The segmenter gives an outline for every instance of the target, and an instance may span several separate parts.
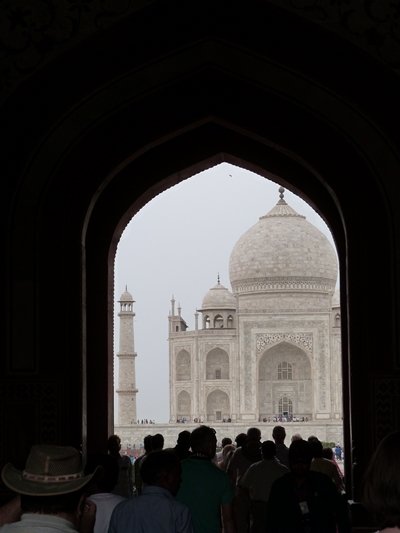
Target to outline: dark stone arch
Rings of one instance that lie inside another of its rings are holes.
[[[216,8],[223,22],[218,29],[205,10],[196,20],[186,11],[167,13],[174,26],[167,27],[165,15],[154,4],[68,50],[35,73],[9,97],[3,109],[3,171],[6,178],[2,205],[5,270],[4,357],[0,364],[8,391],[29,390],[38,417],[46,422],[31,431],[34,441],[45,437],[48,426],[58,439],[84,445],[87,433],[89,450],[105,440],[112,427],[112,340],[110,335],[113,265],[116,244],[130,216],[155,195],[197,171],[225,160],[281,181],[317,209],[331,228],[340,255],[342,319],[347,450],[353,439],[364,444],[359,459],[364,462],[379,436],[390,426],[390,419],[366,425],[360,416],[366,404],[365,387],[372,407],[389,396],[370,378],[375,371],[388,374],[399,367],[397,332],[399,315],[396,208],[393,200],[399,173],[399,143],[395,113],[399,91],[398,79],[374,60],[320,28],[267,3],[251,2],[226,18],[224,8]],[[371,304],[378,310],[374,327],[386,335],[364,335],[369,311],[363,304],[366,286]],[[57,315],[47,312],[56,290],[62,291],[62,304]],[[324,51],[322,60],[316,64],[315,46]],[[24,393],[6,395],[16,405]],[[244,26],[254,28],[250,35],[236,31]],[[19,411],[5,408],[17,418]],[[23,114],[23,126],[15,119]]]

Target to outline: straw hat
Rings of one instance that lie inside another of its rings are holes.
[[[70,493],[77,491],[85,486],[93,477],[97,473],[98,468],[92,473],[85,476],[83,472],[81,456],[80,452],[73,447],[67,446],[43,445],[34,445],[31,449],[23,471],[18,470],[8,463],[3,467],[1,475],[3,481],[6,486],[15,492],[21,494],[35,496],[52,496]]]

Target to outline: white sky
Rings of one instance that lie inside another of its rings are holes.
[[[239,237],[253,225],[275,205],[279,199],[278,184],[251,172],[227,163],[223,163],[190,178],[157,196],[135,215],[125,229],[118,246],[115,263],[114,319],[115,323],[115,354],[119,348],[118,301],[126,285],[134,300],[134,326],[136,359],[137,417],[151,419],[158,423],[169,422],[169,387],[168,318],[173,294],[176,301],[176,310],[180,303],[184,318],[190,330],[194,329],[194,314],[201,306],[203,298],[209,289],[216,284],[218,273],[222,285],[231,290],[229,278],[229,262],[230,254]],[[325,223],[309,205],[289,191],[285,189],[285,199],[287,203],[325,233],[334,246],[331,234]],[[115,357],[116,380],[117,384],[118,361]],[[116,417],[118,412],[118,400],[115,404]]]

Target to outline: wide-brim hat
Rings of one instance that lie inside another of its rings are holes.
[[[88,475],[84,475],[81,454],[76,448],[69,446],[43,445],[34,445],[31,449],[24,470],[18,470],[11,463],[7,463],[2,470],[1,476],[4,483],[11,490],[19,494],[35,496],[53,496],[71,493],[81,489],[90,482],[97,473],[99,469]]]

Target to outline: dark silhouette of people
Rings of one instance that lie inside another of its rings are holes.
[[[221,532],[221,520],[224,533],[236,533],[234,525],[232,511],[233,489],[226,473],[217,467],[213,461],[215,455],[217,442],[215,430],[209,426],[201,425],[193,430],[191,434],[191,443],[192,455],[188,458],[181,461],[182,469],[182,483],[176,498],[188,506],[192,514],[194,529],[195,533]]]
[[[119,463],[117,457],[109,454],[103,454],[102,453],[89,455],[85,467],[85,474],[89,474],[95,471],[97,467],[101,467],[100,474],[95,477],[88,485],[87,490],[88,499],[96,505],[96,516],[93,533],[107,533],[110,519],[112,512],[116,505],[125,500],[127,498],[113,492],[118,482],[119,472]]]
[[[250,503],[247,497],[246,499],[239,488],[240,480],[251,464],[255,463],[262,460],[261,447],[261,430],[256,427],[252,427],[247,430],[245,443],[234,451],[227,466],[227,472],[235,492],[233,507],[234,507],[234,517],[236,528],[239,532],[244,532],[248,530],[250,519]]]
[[[321,442],[317,438],[309,442],[311,447],[313,457],[311,465],[311,470],[320,472],[328,476],[332,481],[335,485],[339,493],[341,494],[345,492],[345,489],[342,477],[339,472],[337,465],[327,458],[323,457],[323,446]]]
[[[247,434],[245,433],[239,433],[235,438],[234,440],[237,448],[243,446],[247,440]]]
[[[286,436],[286,429],[282,426],[278,425],[273,428],[272,437],[276,445],[276,456],[281,463],[288,467],[289,467],[289,458],[288,460],[289,451],[288,447],[284,443]]]
[[[350,533],[351,529],[348,512],[334,484],[326,475],[319,472],[311,471],[312,451],[310,442],[303,440],[297,440],[291,443],[289,450],[289,458],[290,472],[276,480],[272,485],[269,498],[267,514],[267,526],[266,533]]]
[[[164,445],[164,436],[160,433],[156,433],[158,434],[153,435],[151,441],[151,445],[152,451],[159,451],[163,449]]]
[[[110,522],[109,533],[145,532],[194,533],[189,507],[178,501],[175,497],[181,482],[181,463],[177,455],[169,450],[150,451],[141,462],[141,476],[143,484],[140,495],[122,502],[114,509]]]
[[[134,490],[133,478],[134,476],[133,466],[130,459],[127,455],[121,455],[120,451],[121,449],[121,438],[117,435],[111,435],[108,439],[107,445],[108,453],[117,459],[119,467],[118,481],[113,490],[114,493],[125,497],[132,497]]]
[[[183,430],[178,434],[177,443],[173,449],[180,459],[181,460],[185,459],[191,455],[190,445],[191,446],[190,440],[191,436],[191,432],[187,430]]]
[[[152,450],[153,436],[149,434],[144,437],[143,442],[144,449],[144,453],[137,458],[134,464],[134,480],[135,484],[136,494],[141,494],[142,484],[141,471],[140,473],[141,464],[143,460]]]
[[[274,481],[288,472],[288,468],[277,460],[276,455],[276,445],[272,440],[268,440],[261,443],[262,460],[252,464],[242,476],[239,483],[239,487],[244,496],[250,501],[250,533],[265,533],[268,501],[271,488]]]

